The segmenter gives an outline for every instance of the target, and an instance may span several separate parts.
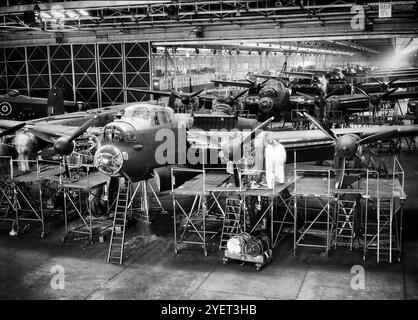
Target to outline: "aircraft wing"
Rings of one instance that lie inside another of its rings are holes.
[[[311,79],[314,74],[316,73],[312,72],[311,73],[305,72],[298,72],[288,71],[284,71],[283,74],[292,75],[297,77],[295,78],[298,78]]]
[[[126,88],[123,90],[137,92],[141,93],[150,94],[151,94],[159,96],[170,96],[171,94],[171,92],[169,91],[165,91],[149,90],[145,89],[131,88]]]
[[[216,84],[221,84],[225,86],[235,86],[239,87],[250,88],[253,86],[252,84],[248,82],[234,81],[233,81],[215,80],[212,80],[210,81]]]
[[[418,136],[418,125],[397,125],[393,126],[377,126],[357,128],[349,128],[331,129],[337,136],[348,134],[356,134],[362,137],[366,137],[387,131],[392,133],[389,134],[388,138],[405,137],[414,136]]]
[[[9,120],[1,119],[0,122],[0,129],[8,129],[16,126],[23,123],[22,121],[13,120]]]
[[[389,100],[393,99],[398,100],[412,98],[418,98],[418,91],[403,91],[399,92],[395,91],[394,93],[390,94],[390,96],[385,100]],[[385,93],[376,93],[373,95],[378,95],[380,96],[384,94]]]
[[[261,140],[265,138],[276,140],[283,144],[287,150],[296,150],[302,148],[325,146],[334,142],[320,130],[303,130],[289,131],[264,131],[256,138]],[[348,128],[332,129],[333,133],[337,136],[341,136],[347,134],[356,134],[363,138],[369,137],[376,134],[387,132],[385,139],[403,137],[418,136],[418,125],[399,125],[395,126],[380,126],[353,128]],[[195,148],[210,148],[219,149],[219,140],[227,140],[232,136],[238,134],[247,135],[249,131],[219,131],[206,131],[199,129],[192,129],[187,134],[187,139]]]

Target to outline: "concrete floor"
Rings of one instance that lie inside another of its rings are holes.
[[[34,229],[19,237],[9,237],[10,224],[0,224],[0,299],[245,299],[249,300],[258,299],[418,299],[418,196],[416,192],[418,185],[418,165],[416,153],[403,152],[400,158],[406,172],[406,190],[409,197],[405,207],[404,242],[403,262],[390,264],[377,264],[375,256],[371,254],[364,263],[360,249],[350,253],[344,249],[332,250],[328,261],[321,261],[318,250],[308,248],[300,249],[297,258],[292,256],[293,244],[291,237],[287,238],[274,249],[274,261],[259,272],[250,264],[231,263],[227,265],[222,265],[222,251],[213,251],[206,258],[201,249],[183,250],[178,255],[174,254],[171,222],[170,215],[161,216],[151,224],[138,224],[128,231],[125,255],[125,262],[122,266],[105,264],[109,242],[101,244],[97,242],[90,246],[82,241],[61,243],[63,228],[51,229],[48,238],[40,239],[40,229]],[[354,275],[350,272],[353,265],[363,265],[365,270],[365,289],[353,290],[350,284]],[[52,268],[57,265],[64,267],[65,290],[55,290],[51,288]]]

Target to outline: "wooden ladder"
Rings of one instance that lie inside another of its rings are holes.
[[[223,223],[221,238],[220,242],[219,249],[226,249],[226,245],[228,240],[233,236],[238,234],[240,230],[241,206],[241,202],[239,198],[232,198],[230,197],[226,199],[225,216]]]
[[[130,179],[123,182],[119,178],[119,185],[116,205],[111,236],[107,260],[107,263],[114,263],[123,264],[123,258],[124,246],[126,223],[127,213],[129,205],[129,197],[131,185]]]

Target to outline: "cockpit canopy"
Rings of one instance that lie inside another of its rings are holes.
[[[145,129],[156,126],[166,125],[173,120],[174,116],[174,112],[169,108],[161,107],[153,105],[143,104],[137,104],[129,106],[125,109],[121,120],[131,123],[135,126],[137,130]]]
[[[116,121],[118,122],[113,122],[106,125],[103,132],[103,142],[136,142],[137,140],[136,133],[134,127],[128,123],[120,121]]]
[[[151,129],[155,127],[164,126],[168,125],[174,118],[174,111],[170,108],[152,105],[144,103],[136,103],[126,107],[121,118],[105,126],[103,134],[103,140],[106,142],[137,142],[137,132],[144,130]]]

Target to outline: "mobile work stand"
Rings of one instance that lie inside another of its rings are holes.
[[[107,216],[104,218],[93,218],[91,203],[89,200],[90,196],[95,196],[95,189],[102,187],[107,183],[109,178],[100,172],[95,172],[93,173],[88,173],[78,179],[73,180],[71,179],[63,181],[61,186],[64,194],[65,235],[62,239],[63,243],[69,239],[70,234],[78,234],[87,239],[91,244],[94,235],[101,233],[110,228],[113,225],[108,221]],[[69,228],[69,224],[68,213],[70,210],[75,212],[78,216],[78,220],[74,227]]]

